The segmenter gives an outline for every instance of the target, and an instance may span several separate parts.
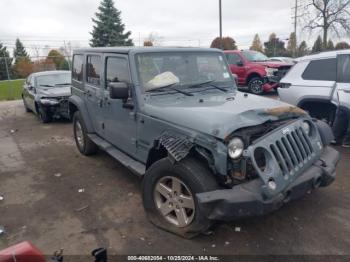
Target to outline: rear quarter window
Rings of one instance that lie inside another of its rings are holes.
[[[305,80],[326,81],[336,81],[336,72],[337,62],[335,58],[333,59],[327,59],[317,60],[311,61],[307,67],[301,77]]]
[[[83,81],[83,68],[84,56],[82,55],[74,55],[73,58],[73,62],[72,79],[81,82]]]
[[[350,83],[350,55],[340,55],[338,58],[337,77],[337,82],[342,83]]]

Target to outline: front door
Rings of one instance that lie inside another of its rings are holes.
[[[128,101],[124,101],[117,99],[110,99],[109,94],[109,89],[108,84],[112,82],[125,82],[130,84],[131,82],[129,67],[128,57],[124,55],[118,55],[106,54],[104,58],[105,72],[104,74],[105,78],[104,92],[105,96],[104,101],[105,106],[104,110],[106,139],[116,147],[125,153],[131,156],[135,156],[137,139],[136,141],[137,126],[136,113],[136,105],[131,94]],[[130,88],[130,94],[134,93]]]
[[[103,84],[101,75],[102,71],[102,56],[94,54],[86,56],[86,74],[84,94],[86,103],[90,118],[92,120],[94,128],[97,134],[103,137],[105,134],[105,128],[103,110],[103,93],[101,88]]]
[[[345,54],[343,55],[338,55],[337,60],[337,81],[336,88],[334,92],[332,100],[333,100],[333,102],[339,106],[344,107],[350,110],[350,54]]]
[[[242,59],[238,54],[232,53],[227,53],[226,56],[232,73],[237,75],[238,79],[238,83],[241,85],[244,85],[245,83],[246,70]]]

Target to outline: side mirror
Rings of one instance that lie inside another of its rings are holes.
[[[244,65],[242,61],[238,61],[236,64],[237,66],[241,67],[245,66]]]
[[[124,82],[112,82],[108,84],[110,97],[112,99],[118,99],[125,100],[129,98],[129,89],[130,91],[128,84]]]
[[[33,91],[33,85],[32,87],[29,83],[27,86],[27,89],[31,91],[32,89]]]

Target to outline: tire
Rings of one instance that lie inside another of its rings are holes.
[[[260,95],[264,93],[263,86],[263,79],[259,77],[254,77],[249,81],[248,86],[250,92],[256,95]]]
[[[73,129],[76,145],[81,154],[88,156],[93,155],[97,153],[98,149],[97,145],[88,137],[85,125],[79,111],[78,111],[74,113],[73,120]]]
[[[165,158],[152,165],[146,173],[143,181],[142,190],[144,208],[148,218],[154,225],[167,231],[176,234],[185,238],[192,238],[209,229],[213,222],[206,218],[199,209],[197,200],[195,196],[198,193],[208,192],[217,190],[219,187],[212,173],[198,161],[191,158],[185,159],[180,162],[173,164],[169,158]],[[167,189],[171,189],[171,193],[168,194],[168,199],[164,197],[164,190],[162,194],[157,188],[161,185],[166,185]],[[182,183],[181,187],[176,187],[173,181]],[[187,219],[180,219],[182,213],[186,215]],[[175,198],[175,192],[174,187],[181,191],[177,193]],[[181,223],[178,221],[186,221],[186,223]],[[164,210],[165,215],[163,215],[161,210]],[[189,209],[188,206],[194,207]]]
[[[39,107],[38,112],[40,120],[44,123],[44,124],[49,123],[52,121],[52,116],[45,108],[41,107]]]
[[[26,102],[24,98],[23,99],[23,95],[22,98],[25,110],[27,113],[32,112],[28,107]]]

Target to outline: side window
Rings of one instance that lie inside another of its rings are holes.
[[[112,57],[108,57],[106,63],[106,71],[105,69],[106,75],[106,84],[105,88],[107,89],[109,83],[114,82],[124,82],[129,83],[130,81],[129,69],[127,60],[123,58]]]
[[[72,79],[77,81],[82,82],[83,80],[83,64],[84,56],[82,55],[74,55],[73,60],[73,64]]]
[[[303,79],[306,80],[327,81],[335,81],[336,79],[336,59],[323,59],[321,60],[317,60],[311,61],[305,70],[302,76]]]
[[[338,55],[338,59],[337,76],[337,82],[342,83],[350,83],[350,55],[340,55],[339,57]]]
[[[101,57],[99,56],[91,55],[87,57],[87,61],[86,70],[87,70],[86,75],[86,79],[87,83],[88,83],[95,86],[100,86],[101,76]]]
[[[237,65],[237,63],[242,61],[242,59],[236,54],[226,54],[227,59],[229,64],[232,65]]]

